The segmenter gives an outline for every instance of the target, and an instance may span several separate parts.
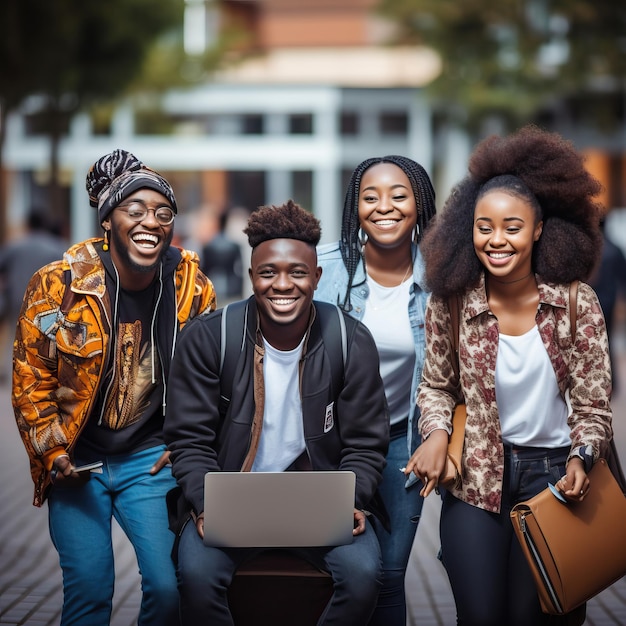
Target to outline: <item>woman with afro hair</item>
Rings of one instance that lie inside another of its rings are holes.
[[[574,614],[559,619],[542,613],[531,573],[512,528],[508,513],[514,505],[535,495],[552,481],[568,500],[581,501],[592,488],[587,475],[596,460],[606,454],[612,436],[610,399],[611,375],[605,321],[595,292],[584,282],[596,265],[601,249],[600,206],[593,201],[602,187],[585,169],[582,156],[561,136],[528,126],[507,137],[490,136],[477,146],[469,162],[469,174],[452,192],[443,209],[425,235],[421,246],[426,268],[426,284],[433,291],[426,310],[426,356],[417,401],[421,414],[419,426],[423,441],[404,470],[422,480],[424,498],[435,488],[444,468],[454,406],[464,399],[467,411],[461,482],[444,492],[440,525],[442,561],[447,571],[455,599],[458,625],[542,625],[568,618],[570,624],[584,621],[584,605]],[[571,336],[569,284],[573,283],[577,318],[574,341]],[[453,327],[450,303],[458,302],[458,329]],[[453,349],[453,336],[459,334],[458,356]]]
[[[420,164],[404,156],[389,155],[367,159],[358,165],[352,174],[345,198],[340,241],[319,247],[318,260],[323,271],[315,298],[334,303],[367,326],[375,340],[380,356],[380,368],[390,412],[391,436],[380,492],[390,519],[390,529],[374,521],[381,548],[383,564],[383,583],[376,610],[368,626],[404,626],[406,621],[405,574],[424,500],[419,495],[419,483],[413,475],[408,481],[398,469],[404,467],[419,443],[417,424],[419,413],[414,402],[425,356],[424,315],[428,295],[423,284],[423,262],[418,245],[435,211],[435,194],[429,176]]]

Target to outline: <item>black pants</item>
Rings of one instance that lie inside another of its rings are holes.
[[[507,446],[505,450],[505,465],[501,513],[495,514],[467,504],[446,492],[444,497],[440,525],[442,548],[442,559],[450,580],[456,604],[458,624],[464,626],[537,626],[568,623],[567,618],[548,616],[542,612],[534,582],[531,573],[513,530],[509,515],[512,506],[537,494],[546,487],[548,481],[554,483],[564,474],[569,447],[556,449],[528,448],[514,448]]]

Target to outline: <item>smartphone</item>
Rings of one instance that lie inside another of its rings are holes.
[[[82,472],[89,472],[96,471],[103,466],[103,461],[98,461],[96,462],[76,467],[73,468],[73,472],[81,473]]]
[[[568,501],[566,499],[558,489],[551,483],[549,482],[547,483],[548,487],[554,496],[561,502],[567,504]]]

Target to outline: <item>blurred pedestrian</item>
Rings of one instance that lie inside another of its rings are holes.
[[[626,258],[620,247],[615,244],[606,234],[605,222],[602,223],[603,235],[603,245],[600,265],[590,281],[591,285],[595,290],[603,310],[609,339],[613,385],[613,396],[618,392],[618,383],[620,377],[617,371],[617,359],[614,358],[615,348],[612,338],[615,323],[614,319],[619,295],[626,299]]]
[[[215,309],[215,295],[210,281],[199,271],[198,254],[171,246],[177,206],[171,184],[128,152],[118,149],[96,161],[86,177],[90,203],[96,208],[105,236],[77,243],[66,252],[63,259],[41,268],[29,282],[18,322],[15,345],[12,400],[17,424],[30,459],[36,507],[48,500],[50,534],[63,570],[64,598],[61,625],[107,626],[110,620],[115,577],[111,531],[112,518],[116,519],[135,549],[142,580],[142,600],[138,621],[139,626],[176,626],[179,618],[179,600],[175,571],[171,557],[174,535],[169,531],[165,495],[175,484],[162,434],[167,382],[178,333],[189,319]],[[79,472],[75,468],[101,461],[103,467]]]
[[[8,243],[0,249],[0,295],[4,346],[2,352],[2,360],[0,364],[0,379],[9,381],[12,361],[15,327],[26,287],[32,275],[43,266],[62,257],[66,247],[64,240],[57,234],[43,208],[35,207],[28,214],[25,234],[17,239]]]
[[[219,230],[203,247],[201,253],[201,269],[211,280],[222,305],[241,298],[243,286],[243,274],[242,255],[239,244],[228,237],[225,231],[227,216],[225,212],[219,216]]]

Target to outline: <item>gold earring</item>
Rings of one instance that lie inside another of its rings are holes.
[[[105,252],[109,250],[108,235],[108,231],[106,228],[104,231],[104,240],[102,248]]]

